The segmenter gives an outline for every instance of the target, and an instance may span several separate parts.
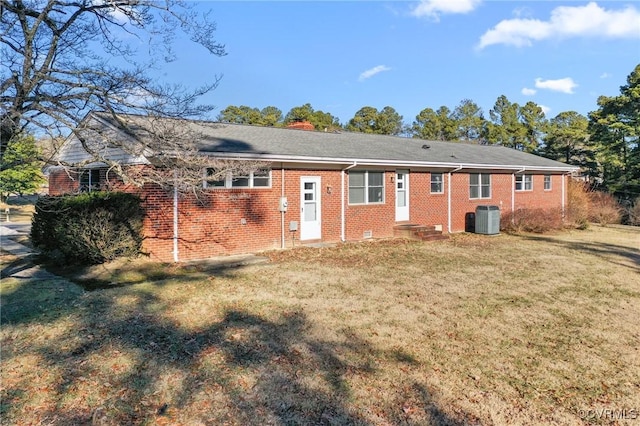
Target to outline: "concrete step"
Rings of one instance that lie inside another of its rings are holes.
[[[414,224],[402,224],[394,226],[394,237],[406,238],[424,241],[429,241],[444,240],[449,238],[448,234],[443,236],[442,231],[436,230],[435,226]]]

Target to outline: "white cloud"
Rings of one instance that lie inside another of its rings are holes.
[[[599,6],[593,1],[584,6],[562,6],[554,8],[548,21],[533,19],[510,19],[502,21],[482,35],[478,44],[479,49],[495,44],[513,45],[517,47],[531,46],[533,42],[555,37],[559,38],[578,37],[633,38],[640,38],[640,11],[631,5],[619,10],[607,10]]]
[[[572,78],[568,77],[567,78],[552,80],[544,80],[540,78],[535,78],[535,87],[539,89],[543,89],[565,93],[570,94],[574,93],[573,89],[579,86],[574,82]]]
[[[521,93],[526,96],[532,96],[536,94],[537,92],[535,89],[527,88],[526,87],[522,89]]]
[[[526,19],[512,19],[501,21],[491,30],[482,35],[478,47],[481,49],[487,46],[495,44],[503,44],[512,45],[517,47],[532,46],[532,40],[541,40],[551,36],[551,27],[546,23],[538,20]]]
[[[599,78],[604,79],[612,77],[610,76],[612,75],[606,72],[605,72],[599,76],[601,77]]]
[[[464,14],[473,11],[481,2],[481,0],[421,0],[419,4],[411,10],[411,15],[419,18],[424,17],[428,17],[438,21],[441,14]]]
[[[544,112],[545,116],[548,116],[550,111],[553,110],[550,107],[543,105],[538,104],[538,105],[542,110]]]
[[[388,71],[392,69],[384,65],[378,65],[361,73],[358,79],[359,81],[363,81],[381,72]]]

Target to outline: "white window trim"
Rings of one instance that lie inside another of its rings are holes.
[[[378,202],[369,202],[369,171],[356,170],[349,173],[364,173],[364,195],[365,201],[362,203],[352,203],[348,201],[349,205],[357,206],[368,205],[380,205],[385,204],[386,198],[385,196],[386,192],[385,172],[372,170],[371,173],[378,173],[382,174],[382,200]],[[349,180],[348,188],[351,192],[351,182]]]
[[[490,173],[469,173],[469,199],[475,200],[478,199],[491,199],[492,193],[492,179]],[[478,187],[478,197],[471,197],[471,193],[470,195],[472,185],[471,182],[471,175],[478,175],[478,185],[473,185]],[[482,186],[483,188],[482,180],[482,176],[489,176],[489,181],[488,185],[489,189],[489,193],[487,197],[482,197]]]
[[[84,168],[80,169],[79,178],[79,190],[82,192],[88,192],[88,193],[100,190],[101,183],[100,174],[100,169],[94,168]],[[85,188],[83,188],[82,181],[83,177],[86,172],[88,179],[88,183]],[[97,170],[98,177],[97,182],[93,182],[92,176]]]
[[[224,182],[225,182],[224,186],[219,186],[209,185],[209,181],[211,181],[207,179],[207,168],[202,172],[204,173],[203,186],[206,189],[270,189],[272,186],[272,172],[269,168],[268,173],[268,186],[254,186],[254,173],[253,171],[246,175],[238,176],[240,175],[234,175],[230,172],[228,172],[225,178]],[[248,177],[248,186],[233,186],[233,181],[234,177],[237,178],[244,177]]]
[[[520,174],[515,176],[515,191],[520,192],[528,192],[533,191],[533,175],[531,174]],[[526,177],[528,176],[529,178],[530,188],[526,187],[527,182]],[[520,189],[518,189],[518,184],[520,184]]]
[[[433,194],[444,194],[444,173],[440,172],[438,173],[430,173],[430,193]],[[440,184],[441,186],[441,190],[439,191],[433,191],[433,185],[434,181],[433,180],[433,174],[437,174],[441,176]]]
[[[552,175],[544,175],[543,180],[543,187],[544,191],[551,191],[553,188],[553,183]],[[549,182],[549,186],[550,187],[546,188],[546,180],[548,177],[549,179],[548,184]]]

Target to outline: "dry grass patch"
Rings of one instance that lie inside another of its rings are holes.
[[[372,425],[411,424],[461,425],[468,424],[615,424],[613,418],[581,417],[581,410],[627,410],[640,409],[640,234],[596,227],[592,230],[551,235],[497,236],[457,235],[447,242],[429,243],[395,240],[270,252],[268,264],[223,271],[202,266],[134,265],[109,270],[108,276],[130,277],[131,285],[87,293],[65,280],[30,281],[9,279],[2,282],[2,418],[5,423],[54,424],[101,422],[105,424],[348,424]],[[95,278],[101,274],[95,270],[82,273]]]
[[[6,215],[7,208],[9,211],[9,220],[12,222],[30,222],[35,210],[35,206],[34,206],[37,196],[15,197],[11,196],[8,200],[0,203],[0,217],[3,223],[7,220]]]

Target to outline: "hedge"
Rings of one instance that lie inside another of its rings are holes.
[[[78,195],[52,196],[40,197],[35,206],[35,213],[32,220],[31,237],[32,242],[45,256],[73,264],[98,264],[118,258],[139,255],[142,243],[142,226],[144,214],[140,197],[126,193],[97,191]]]

